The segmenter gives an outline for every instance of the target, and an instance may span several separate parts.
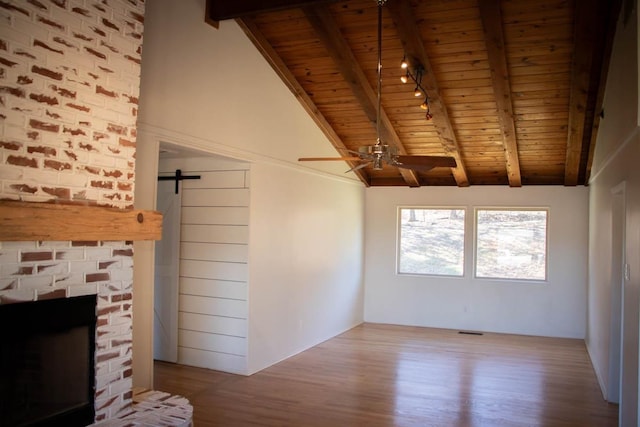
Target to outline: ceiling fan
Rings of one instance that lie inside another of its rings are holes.
[[[346,171],[350,172],[370,166],[375,170],[382,170],[385,163],[391,166],[414,170],[420,172],[426,172],[436,167],[457,167],[454,157],[442,156],[408,155],[398,155],[397,147],[383,143],[380,137],[381,109],[381,94],[382,78],[381,74],[382,66],[381,60],[382,52],[382,8],[387,0],[376,0],[378,5],[378,32],[377,51],[378,55],[377,70],[377,93],[376,144],[360,146],[357,151],[345,149],[351,156],[331,157],[307,157],[299,158],[298,161],[357,161],[362,162]]]

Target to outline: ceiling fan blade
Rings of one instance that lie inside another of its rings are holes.
[[[298,161],[357,161],[362,159],[360,157],[352,156],[349,157],[313,157],[299,158]]]
[[[427,172],[433,169],[434,168],[433,166],[417,165],[416,165],[395,164],[394,165],[394,166],[405,169],[408,169],[413,170],[419,172]]]
[[[357,155],[361,154],[357,151],[352,150],[347,148],[336,148],[337,150],[344,151]]]
[[[457,167],[456,160],[452,157],[444,156],[433,156],[411,155],[400,155],[395,157],[396,166],[407,168],[422,167],[427,167],[431,168],[436,167]]]
[[[345,172],[346,173],[359,170],[367,166],[372,162],[368,161],[366,162],[365,162],[353,167]]]

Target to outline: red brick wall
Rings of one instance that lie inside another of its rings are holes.
[[[144,0],[1,0],[0,5],[0,199],[40,202],[75,203],[111,206],[124,209],[133,207],[136,131],[144,10]],[[97,420],[110,418],[131,404],[132,292],[132,242],[1,242],[0,247],[0,303],[47,298],[68,297],[90,293],[98,293],[98,320],[96,366],[97,380],[96,403]]]

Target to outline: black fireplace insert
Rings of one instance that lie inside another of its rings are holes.
[[[96,295],[0,305],[0,419],[0,426],[85,426],[94,423],[95,368]]]

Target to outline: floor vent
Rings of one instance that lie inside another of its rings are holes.
[[[476,335],[480,336],[484,334],[482,332],[464,331],[460,331],[457,333],[467,335]]]

